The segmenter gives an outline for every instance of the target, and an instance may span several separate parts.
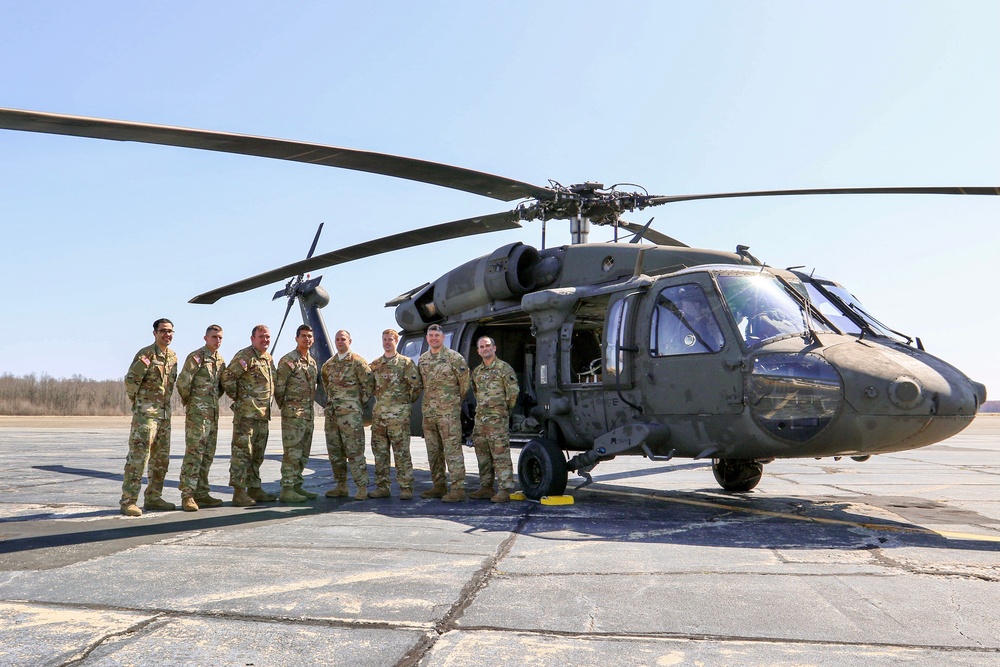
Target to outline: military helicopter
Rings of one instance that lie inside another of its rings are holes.
[[[716,481],[728,492],[748,492],[760,482],[764,465],[779,458],[851,457],[862,462],[872,455],[924,447],[952,436],[970,424],[986,397],[986,387],[924,350],[921,342],[884,326],[839,282],[793,268],[782,270],[766,265],[740,244],[733,252],[692,248],[645,225],[624,221],[622,216],[654,206],[703,199],[789,195],[904,194],[1000,195],[999,187],[828,188],[662,196],[595,183],[539,186],[455,166],[378,153],[271,138],[0,108],[0,128],[169,145],[305,162],[409,179],[519,203],[512,210],[426,227],[314,256],[318,233],[305,259],[199,295],[190,301],[211,304],[221,297],[289,279],[274,298],[288,298],[286,317],[295,300],[317,333],[317,358],[330,358],[329,337],[318,310],[330,301],[318,278],[304,278],[311,271],[422,244],[517,227],[530,220],[543,221],[542,249],[516,242],[469,261],[389,301],[402,332],[398,351],[416,360],[425,348],[424,332],[431,323],[443,326],[446,344],[477,365],[476,340],[485,334],[497,340],[498,354],[515,368],[522,389],[511,425],[511,440],[523,444],[517,466],[523,491],[531,499],[564,493],[571,470],[590,483],[594,466],[618,456],[635,455],[662,462],[675,458],[710,459]],[[572,244],[544,248],[544,224],[550,220],[570,221]],[[613,226],[616,243],[588,243],[591,225]],[[620,230],[633,236],[617,243]]]

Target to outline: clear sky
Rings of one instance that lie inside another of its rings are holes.
[[[0,106],[228,131],[353,147],[455,164],[534,183],[632,182],[658,194],[849,186],[1000,186],[1000,2],[709,2],[467,2],[73,2],[0,0]],[[269,301],[278,284],[200,307],[186,302],[199,293],[304,257],[319,222],[327,223],[317,253],[418,227],[508,209],[504,203],[433,186],[309,165],[184,149],[0,131],[0,373],[121,378],[137,348],[152,342],[151,322],[164,315],[176,323],[175,350],[182,355],[201,345],[204,328],[215,321],[225,327],[224,356],[246,346],[254,323],[279,324],[284,303]],[[698,201],[651,209],[635,218],[694,246],[733,250],[738,243],[774,266],[804,265],[843,283],[888,325],[921,338],[928,350],[951,362],[1000,396],[1000,197],[868,196]],[[530,222],[525,229],[407,250],[321,272],[334,301],[325,311],[329,328],[351,330],[357,351],[370,359],[380,353],[379,331],[396,323],[384,301],[515,239],[539,246],[540,226]],[[565,228],[549,223],[549,246],[569,241]],[[276,351],[292,349],[287,331]],[[608,230],[597,230],[591,240],[608,240]]]

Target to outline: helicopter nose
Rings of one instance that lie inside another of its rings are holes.
[[[979,382],[971,381],[977,396],[978,401],[978,405],[981,406],[986,402],[987,398],[987,390],[985,385]]]

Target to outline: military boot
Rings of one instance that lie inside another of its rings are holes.
[[[466,491],[461,487],[456,486],[444,496],[442,497],[442,501],[448,503],[460,502],[466,500]]]
[[[360,487],[354,497],[355,500],[362,501],[367,500],[369,496],[366,487]]]
[[[186,512],[194,512],[199,510],[199,506],[193,497],[186,497],[182,499],[182,510]]]
[[[407,489],[401,489],[399,496],[400,500],[408,500],[412,499],[413,495],[412,489],[405,488]]]
[[[282,488],[278,500],[283,503],[299,503],[304,502],[308,499],[306,496],[298,494],[293,488]]]
[[[492,487],[485,486],[481,486],[477,491],[468,494],[468,498],[473,499],[490,499],[494,494]]]
[[[247,507],[256,505],[256,501],[248,495],[243,487],[233,487],[234,489],[232,504],[237,507]]]
[[[216,507],[220,506],[224,503],[221,499],[212,497],[208,495],[202,496],[194,496],[195,501],[199,507]]]
[[[347,486],[346,482],[338,482],[335,488],[329,490],[325,492],[325,496],[329,498],[347,497],[349,495]]]
[[[436,484],[431,488],[421,493],[421,498],[443,498],[447,494],[447,490],[444,484]]]
[[[389,489],[384,487],[378,487],[368,495],[373,499],[380,499],[389,498],[391,495]]]
[[[175,510],[176,508],[175,504],[171,503],[160,498],[154,499],[146,499],[144,502],[143,509],[148,511],[151,510],[159,510],[168,511]]]
[[[304,496],[307,500],[311,500],[317,498],[317,494],[316,493],[305,490],[302,485],[296,485],[294,488],[295,493]]]
[[[491,502],[496,503],[504,503],[510,501],[510,491],[506,489],[500,489],[495,495],[490,498]]]
[[[259,487],[252,487],[247,490],[247,495],[258,502],[271,502],[276,500],[277,496],[267,492]]]
[[[121,514],[126,516],[137,517],[142,516],[142,510],[134,503],[130,503],[121,507]]]

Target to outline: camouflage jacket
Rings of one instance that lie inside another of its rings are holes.
[[[374,378],[374,387],[375,403],[373,411],[373,418],[383,418],[387,419],[408,418],[411,413],[411,406],[419,398],[423,385],[416,364],[409,358],[401,354],[397,354],[391,358],[387,358],[383,355],[371,363],[370,367]]]
[[[445,347],[436,355],[429,350],[423,353],[419,359],[418,366],[424,389],[422,409],[425,415],[436,415],[449,414],[459,410],[462,402],[470,389],[470,377],[467,363],[460,353]]]
[[[322,382],[327,394],[326,412],[330,414],[347,414],[355,411],[360,412],[371,396],[374,389],[374,379],[368,365],[361,356],[350,351],[342,361],[336,353],[323,365],[321,372]]]
[[[221,378],[225,365],[222,355],[205,346],[188,355],[177,381],[177,390],[188,414],[200,414],[218,411],[219,398],[223,393]]]
[[[251,346],[239,351],[222,373],[222,384],[227,395],[234,401],[233,412],[234,416],[259,419],[270,419],[270,404],[274,391],[275,371],[272,357],[266,352],[260,353]]]
[[[313,418],[315,396],[317,388],[318,367],[314,358],[308,353],[304,356],[296,349],[283,356],[277,365],[277,376],[275,386],[275,398],[283,417]]]
[[[126,393],[132,405],[133,414],[161,419],[169,419],[171,414],[170,400],[177,376],[177,357],[170,348],[163,352],[154,344],[139,350],[136,354],[124,380]]]
[[[482,364],[475,369],[472,374],[472,385],[477,404],[476,415],[498,415],[507,417],[514,406],[518,397],[519,389],[516,374],[510,365],[496,357],[491,365]]]

